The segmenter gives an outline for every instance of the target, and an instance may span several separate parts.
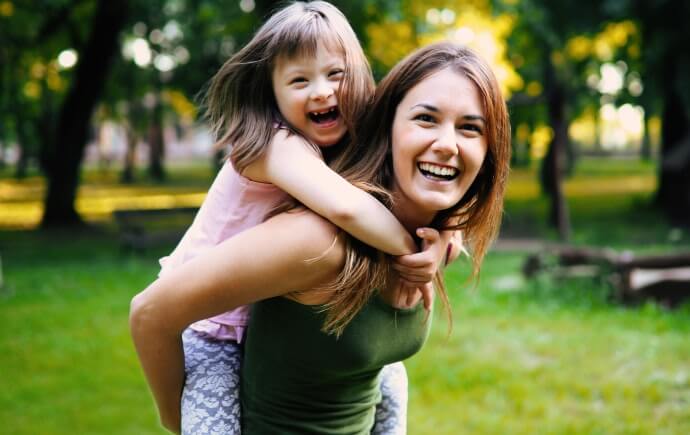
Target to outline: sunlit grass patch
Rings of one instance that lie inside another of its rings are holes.
[[[436,433],[440,434],[491,433],[530,434],[534,433],[681,434],[690,429],[690,413],[682,407],[690,402],[690,372],[684,361],[690,360],[690,346],[686,339],[690,326],[686,312],[670,313],[651,306],[640,309],[627,309],[613,304],[607,299],[608,290],[593,281],[526,283],[510,292],[495,290],[490,284],[502,275],[514,275],[522,257],[514,254],[491,254],[478,289],[471,291],[459,285],[463,278],[462,266],[449,270],[448,281],[453,294],[456,325],[449,337],[439,314],[430,340],[422,352],[406,363],[411,377],[410,433]]]

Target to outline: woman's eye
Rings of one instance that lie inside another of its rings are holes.
[[[419,114],[414,117],[414,121],[415,120],[427,123],[431,123],[435,121],[434,117],[430,116],[432,115],[424,114]]]
[[[480,134],[482,134],[482,132],[481,127],[475,124],[463,124],[458,127],[458,129],[463,130],[464,130]]]

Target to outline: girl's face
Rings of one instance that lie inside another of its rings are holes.
[[[346,134],[346,125],[339,112],[336,94],[344,73],[345,63],[342,55],[319,44],[314,57],[277,58],[272,74],[272,84],[278,108],[285,121],[318,146],[325,147],[336,143]]]
[[[397,107],[392,128],[392,153],[395,178],[393,190],[402,207],[414,214],[419,221],[430,222],[437,212],[452,207],[460,201],[478,174],[487,152],[486,120],[478,92],[474,84],[464,76],[447,67],[432,74],[410,89]]]

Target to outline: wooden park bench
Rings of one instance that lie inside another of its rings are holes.
[[[150,247],[172,244],[180,240],[186,230],[191,224],[198,210],[196,207],[183,207],[179,208],[151,209],[115,210],[113,214],[118,227],[122,246],[126,249],[136,251],[142,251]]]
[[[602,278],[614,288],[614,297],[625,303],[636,304],[651,298],[668,307],[674,307],[690,299],[690,252],[680,252],[656,255],[637,256],[628,251],[618,252],[613,250],[582,247],[559,246],[548,251],[529,255],[523,265],[523,274],[530,279],[541,272],[547,272],[561,278],[574,277],[595,277]]]

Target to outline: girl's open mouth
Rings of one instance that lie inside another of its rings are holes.
[[[319,124],[327,124],[333,122],[337,120],[339,116],[339,112],[336,106],[330,108],[323,111],[315,112],[309,112],[309,117],[314,123]]]

